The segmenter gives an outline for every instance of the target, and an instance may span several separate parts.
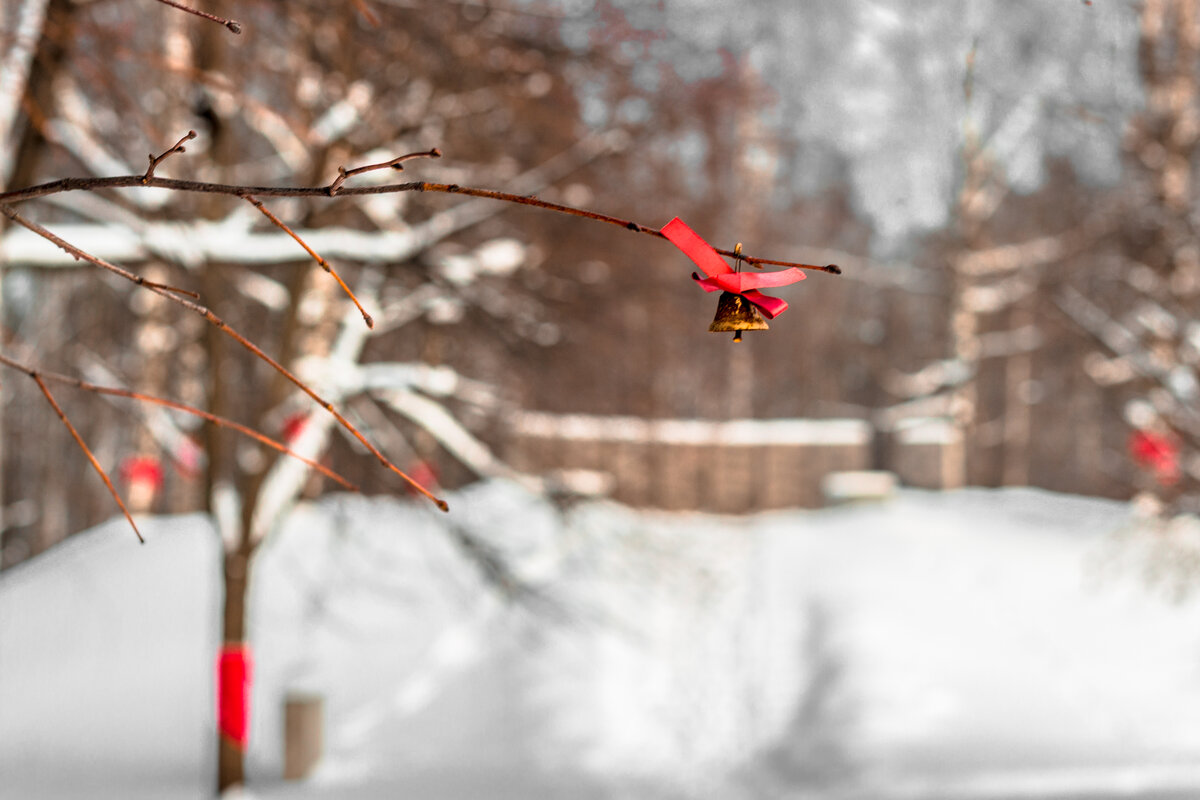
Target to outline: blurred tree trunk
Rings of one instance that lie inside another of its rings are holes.
[[[232,431],[209,424],[206,429],[207,472],[205,493],[208,511],[217,522],[225,550],[223,566],[224,588],[221,645],[223,653],[246,647],[246,609],[250,556],[248,530],[239,512],[231,513],[230,501],[240,497],[236,453],[237,441]],[[240,417],[234,392],[236,381],[229,379],[237,372],[236,356],[229,338],[213,325],[206,328],[208,372],[208,411],[224,417]],[[208,160],[218,171],[218,180],[227,180],[235,149],[232,130],[220,111],[220,103],[205,90],[201,90],[194,113],[206,122],[209,130],[200,132],[209,142]],[[202,72],[230,75],[227,34],[220,26],[200,26],[195,66]],[[218,730],[218,793],[244,782],[245,746]],[[231,266],[210,263],[204,265],[201,279],[205,304],[221,310],[231,298]],[[213,195],[201,198],[200,215],[205,219],[220,220],[226,212],[226,199]],[[219,16],[229,16],[226,0],[209,0],[206,10]],[[225,693],[238,691],[240,687],[218,685],[218,703]]]
[[[1004,401],[1002,486],[1023,486],[1029,484],[1030,477],[1029,470],[1032,423],[1031,398],[1029,394],[1033,379],[1033,353],[1031,349],[1019,349],[1005,358],[1004,370],[1005,390]],[[1016,302],[1008,314],[1009,322],[1008,329],[1014,333],[1033,329],[1036,320],[1032,295]]]
[[[977,285],[977,281],[970,271],[963,269],[964,258],[952,258],[951,305],[949,320],[950,355],[967,376],[952,392],[950,411],[964,443],[960,450],[961,462],[952,468],[960,477],[959,485],[971,479],[978,429],[979,407],[978,376],[980,365],[979,315],[971,303],[972,291]],[[964,169],[963,183],[958,196],[956,212],[958,244],[962,251],[967,252],[984,247],[983,230],[990,212],[984,195],[992,175],[991,166],[979,143],[979,135],[969,116],[965,124],[962,154]],[[973,50],[968,61],[967,75],[964,83],[968,107],[973,86],[974,54]]]
[[[32,183],[45,148],[44,123],[53,114],[55,103],[53,84],[67,57],[73,37],[73,6],[70,0],[48,0],[41,31],[23,87],[12,90],[20,103],[20,109],[13,109],[11,130],[0,130],[0,146],[12,145],[11,173],[6,175],[7,168],[0,169],[0,188],[25,186]],[[7,484],[3,467],[8,443],[4,425],[12,398],[7,391],[0,401],[0,546],[7,526],[4,510],[7,504]],[[40,550],[54,543],[43,538],[35,544]],[[62,503],[44,502],[42,508],[61,508]],[[8,326],[0,303],[0,328]],[[0,235],[6,230],[8,219],[0,223]],[[0,547],[0,568],[4,567],[4,550]],[[10,153],[0,151],[0,165]],[[53,483],[49,485],[49,492],[61,491]]]
[[[69,0],[50,0],[42,33],[23,94],[22,104],[24,112],[19,134],[11,136],[10,141],[16,142],[12,172],[6,185],[14,187],[27,186],[33,182],[45,142],[44,123],[55,115],[54,83],[68,57],[73,39],[73,3]]]

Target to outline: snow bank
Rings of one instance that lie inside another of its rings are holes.
[[[147,518],[139,523],[148,543],[140,546],[123,517],[71,538],[42,556],[0,574],[0,798],[51,800],[62,798],[169,798],[198,796],[198,788],[211,786],[215,750],[212,677],[217,644],[219,548],[214,530],[201,515]]]

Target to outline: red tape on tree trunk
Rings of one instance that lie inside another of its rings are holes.
[[[222,648],[218,661],[218,727],[220,734],[243,750],[248,746],[249,692],[251,678],[251,658],[249,648],[246,644],[232,644]]]

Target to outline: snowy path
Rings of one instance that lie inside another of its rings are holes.
[[[546,592],[560,612],[547,617],[481,592],[478,572],[421,508],[359,498],[307,507],[257,561],[250,617],[257,654],[250,793],[261,798],[488,797],[778,797],[805,787],[805,797],[865,798],[1182,798],[1200,795],[1200,601],[1169,603],[1150,587],[1114,533],[1126,520],[1121,504],[1023,490],[903,493],[889,504],[733,518],[639,513],[601,503],[574,511],[565,534],[555,513],[505,485],[473,487],[456,502],[457,519],[513,558],[519,572]],[[211,665],[216,643],[216,538],[201,519],[156,519],[147,547],[137,547],[116,521],[0,577],[0,798],[205,797],[211,782]],[[281,697],[288,690],[323,692],[328,713],[326,757],[309,782],[279,783]]]

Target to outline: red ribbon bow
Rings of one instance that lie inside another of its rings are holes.
[[[711,246],[677,217],[662,228],[661,233],[699,267],[709,277],[703,278],[692,272],[693,279],[708,292],[721,290],[740,295],[759,308],[768,319],[773,319],[788,308],[787,302],[779,298],[763,294],[757,289],[783,286],[805,279],[805,274],[800,268],[792,267],[772,272],[735,272],[712,246]]]

